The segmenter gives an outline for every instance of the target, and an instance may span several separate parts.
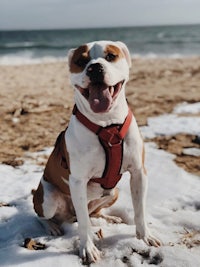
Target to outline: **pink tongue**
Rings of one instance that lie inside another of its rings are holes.
[[[103,84],[93,84],[89,86],[89,101],[91,109],[96,113],[104,112],[108,111],[112,102],[112,98],[110,94],[109,87]]]

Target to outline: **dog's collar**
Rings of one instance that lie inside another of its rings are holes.
[[[111,189],[115,187],[121,177],[120,171],[121,169],[123,154],[123,140],[127,133],[132,120],[133,115],[130,109],[126,118],[123,124],[114,124],[104,127],[98,125],[92,122],[78,110],[77,106],[75,104],[73,111],[73,113],[80,122],[91,131],[97,135],[102,146],[103,146],[106,156],[106,163],[102,178],[93,178],[90,180],[101,184],[102,187],[106,189]]]
[[[91,131],[95,133],[95,134],[99,136],[106,141],[110,142],[113,136],[113,133],[109,133],[109,128],[114,127],[118,129],[116,133],[115,134],[115,138],[117,137],[120,139],[118,140],[123,140],[128,130],[132,120],[132,116],[133,116],[132,112],[129,107],[129,109],[128,114],[123,124],[113,124],[106,127],[103,127],[90,121],[90,120],[79,111],[76,105],[74,105],[73,112],[72,112],[81,123]]]

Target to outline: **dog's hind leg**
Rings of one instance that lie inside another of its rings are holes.
[[[63,233],[61,226],[62,222],[63,222],[60,218],[58,221],[58,211],[61,204],[62,206],[60,193],[58,191],[54,186],[47,182],[42,179],[36,191],[33,191],[33,200],[35,212],[37,213],[40,219],[40,221],[44,227],[47,233],[55,236],[62,235]]]
[[[106,220],[109,223],[121,223],[122,221],[123,220],[119,217],[114,216],[106,215],[101,212],[101,209],[110,207],[111,206],[115,203],[118,198],[118,190],[119,189],[115,188],[112,190],[106,190],[105,189],[104,194],[101,198],[90,201],[88,205],[88,209],[89,211],[90,217],[102,218]]]

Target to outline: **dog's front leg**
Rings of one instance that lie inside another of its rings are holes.
[[[147,185],[148,183],[147,177],[144,172],[143,168],[140,169],[136,170],[135,170],[131,172],[131,178],[130,183],[132,198],[134,209],[135,214],[136,234],[139,239],[143,239],[147,245],[160,246],[160,241],[150,234],[150,232],[146,223],[145,210]]]
[[[69,179],[70,188],[72,200],[75,210],[77,218],[80,241],[80,246],[79,250],[80,256],[83,260],[84,263],[96,262],[100,257],[100,252],[96,247],[93,242],[93,237],[91,229],[91,225],[89,216],[87,200],[87,181],[84,179],[80,179],[82,180],[72,177],[74,176],[70,176]]]

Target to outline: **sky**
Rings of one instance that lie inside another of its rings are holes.
[[[200,0],[100,0],[18,0],[0,0],[0,29],[45,29],[68,28],[80,28],[124,26],[162,25],[179,24],[193,24],[200,23]]]

